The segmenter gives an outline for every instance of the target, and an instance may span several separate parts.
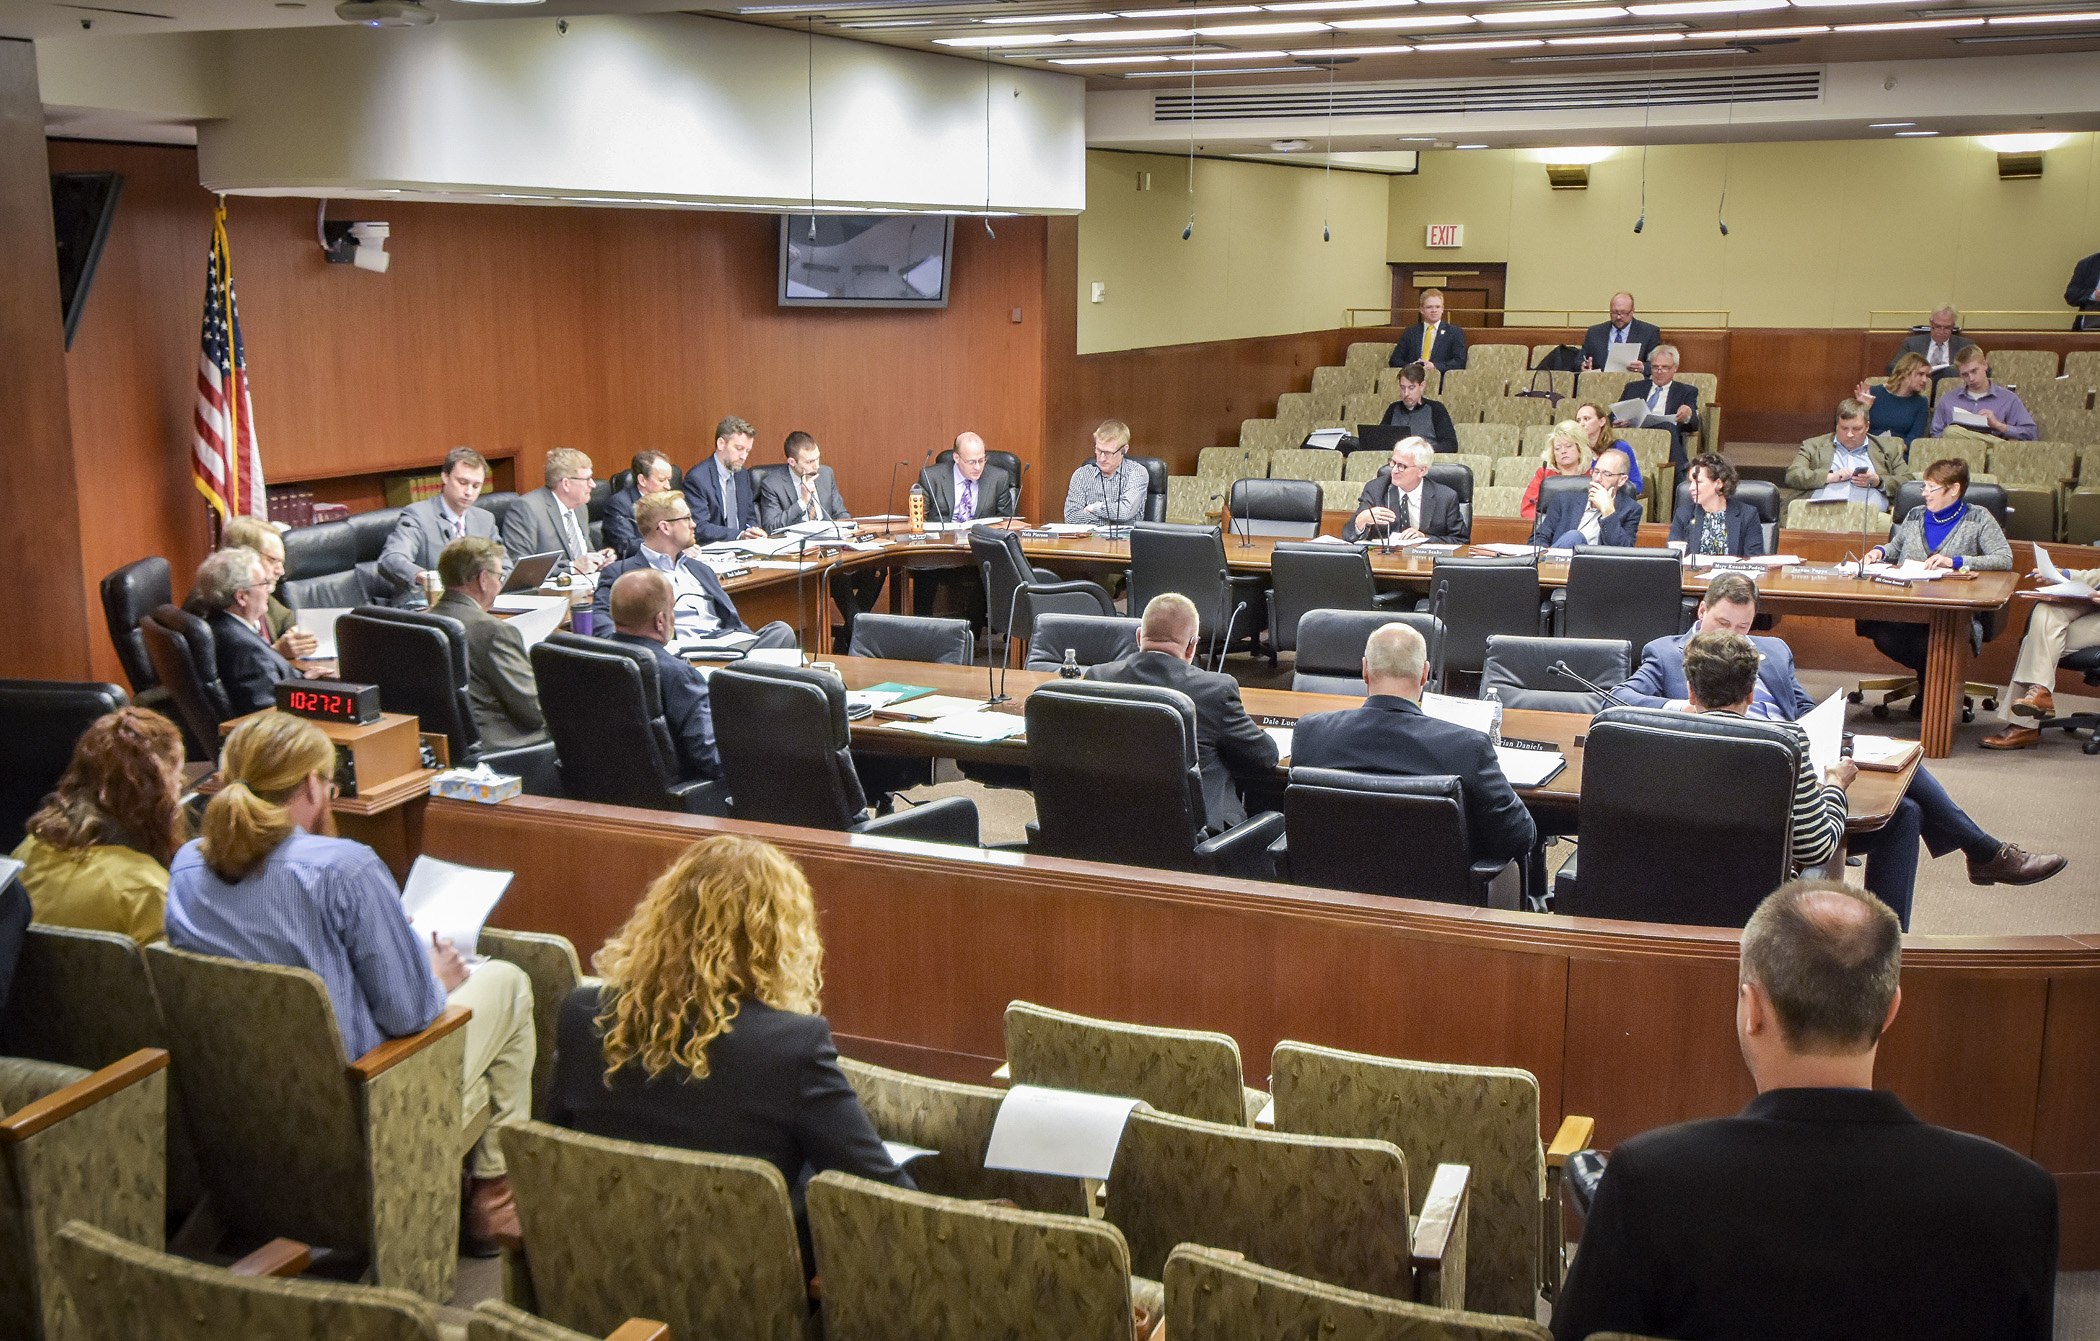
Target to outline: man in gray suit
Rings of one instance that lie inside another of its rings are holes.
[[[837,534],[850,537],[854,530],[853,518],[837,488],[832,468],[821,464],[821,448],[811,434],[800,430],[788,434],[783,447],[789,469],[785,476],[770,472],[760,485],[757,503],[761,526],[774,533],[803,522],[839,523]],[[834,570],[828,584],[844,621],[836,645],[849,647],[856,614],[873,607],[884,584],[885,572],[876,567],[849,574]]]
[[[378,574],[387,603],[399,604],[426,574],[435,574],[442,550],[454,540],[470,536],[494,539],[497,530],[494,514],[474,506],[486,481],[489,467],[477,451],[462,445],[448,452],[441,469],[441,494],[404,507],[393,532],[388,537],[378,561]]]
[[[1916,353],[1925,359],[1935,376],[1956,366],[1963,351],[1976,346],[1973,340],[1959,332],[1959,313],[1950,306],[1942,306],[1931,313],[1926,328],[1906,337],[1890,360],[1888,369],[1893,370],[1896,361],[1908,353]]]
[[[487,613],[502,589],[505,552],[499,542],[483,537],[471,537],[451,543],[439,556],[438,571],[446,589],[431,611],[458,620],[465,629],[468,666],[468,691],[473,717],[485,749],[507,749],[536,744],[549,738],[536,691],[536,683],[524,639],[514,624]]]
[[[501,537],[506,551],[517,556],[560,551],[574,572],[589,574],[617,558],[611,549],[592,549],[589,537],[589,525],[585,508],[593,486],[593,462],[584,452],[569,448],[556,448],[547,453],[544,474],[545,484],[518,499],[505,518]]]

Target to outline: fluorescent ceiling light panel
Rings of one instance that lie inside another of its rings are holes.
[[[1481,150],[1489,148],[1487,144],[1461,144],[1453,146],[1459,150]]]
[[[1260,7],[1268,12],[1309,12],[1335,10],[1353,10],[1377,8],[1392,9],[1415,5],[1416,0],[1294,0],[1294,3],[1265,4]]]
[[[1869,123],[1867,128],[1874,129],[1887,129],[1910,128],[1915,126],[1915,122],[1909,121],[1899,122]]]
[[[1251,74],[1276,73],[1309,74],[1315,72],[1307,67],[1291,65],[1222,69],[1155,70],[1121,72],[1117,77],[1128,79],[1153,78],[1187,80],[1193,77],[1239,76]]]
[[[1895,137],[1936,137],[1940,133],[1935,130],[1908,130],[1895,132]]]
[[[1474,15],[1482,24],[1501,25],[1592,21],[1624,16],[1628,10],[1618,6],[1597,6],[1547,10],[1488,11]]]
[[[1286,58],[1286,52],[1279,50],[1235,50],[1231,51],[1180,55],[1171,55],[1167,58],[1172,61],[1211,61],[1260,59],[1273,60]]]
[[[1162,55],[1129,55],[1116,57],[1053,58],[1050,63],[1066,66],[1090,66],[1147,63],[1164,63],[1168,58]]]
[[[1374,46],[1342,47],[1294,50],[1289,53],[1292,57],[1314,59],[1331,56],[1353,56],[1358,57],[1371,55],[1401,54],[1415,51],[1412,45],[1380,45]]]
[[[1247,37],[1265,35],[1280,35],[1309,33],[1329,31],[1329,24],[1312,21],[1249,24],[1198,28],[1197,33],[1201,36],[1231,38],[1237,36]]]
[[[1114,17],[1124,19],[1169,18],[1197,17],[1212,15],[1252,14],[1261,12],[1261,7],[1254,5],[1220,5],[1222,6],[1188,7],[1116,12]]]
[[[1332,28],[1345,31],[1383,30],[1392,31],[1416,31],[1442,27],[1460,27],[1474,24],[1476,20],[1471,15],[1421,15],[1409,17],[1390,17],[1371,19],[1335,20],[1328,25]]]
[[[2100,20],[2100,11],[2086,11],[2084,12],[2023,15],[1993,16],[1986,21],[1991,25],[2020,25],[2087,22]]]
[[[1503,40],[1444,42],[1417,47],[1418,52],[1466,51],[1522,48],[1543,46],[1541,39],[1507,39]]]
[[[1053,35],[1050,40],[1078,44],[1088,44],[1168,41],[1192,37],[1196,33],[1187,29],[1152,29],[1148,30],[1116,30],[1060,34]]]
[[[1672,42],[1684,41],[1686,35],[1680,32],[1615,35],[1601,35],[1548,39],[1548,46],[1607,45],[1613,44]]]
[[[949,47],[966,48],[1034,46],[1059,43],[1068,40],[1064,35],[1052,33],[1004,33],[992,35],[975,35],[960,37],[934,39],[935,44]]]
[[[1944,19],[1896,21],[1876,23],[1836,25],[1831,29],[1835,33],[1896,32],[1962,27],[1983,26],[1984,21],[1981,17],[1970,19]]]
[[[1797,38],[1805,36],[1828,33],[1831,29],[1822,25],[1745,29],[1741,28],[1719,29],[1693,32],[1686,35],[1690,39],[1721,39],[1731,41],[1762,38]]]
[[[1644,17],[1687,16],[1711,14],[1763,11],[1788,8],[1787,0],[1670,0],[1664,3],[1637,4],[1629,6],[1629,12]]]
[[[1110,21],[1118,16],[1110,12],[1072,14],[1037,14],[1021,16],[1000,16],[981,19],[977,21],[987,25],[1016,25],[1027,24],[1042,25],[1052,23],[1067,24],[1077,22]]]

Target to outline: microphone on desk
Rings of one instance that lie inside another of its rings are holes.
[[[1013,621],[1016,611],[1018,598],[1026,581],[1017,580],[1009,599],[1009,615],[1001,645],[1002,663],[997,672],[997,684],[995,688],[995,671],[987,649],[987,706],[1010,701],[1003,691],[1004,670],[1003,662],[1010,661]],[[991,591],[992,581],[991,560],[987,558],[979,563],[980,576],[987,592]]]
[[[934,507],[937,519],[946,524],[952,524],[954,520],[954,508],[953,501],[950,502],[946,516],[942,518],[939,499],[936,492],[930,489],[927,492],[929,501]],[[922,464],[922,474],[930,466],[934,449],[928,448],[926,456],[926,464]]]
[[[806,640],[806,613],[803,559],[808,540],[807,534],[798,535],[797,556],[797,645],[798,652],[804,647]]]
[[[1548,673],[1573,680],[1585,688],[1600,695],[1608,701],[1620,702],[1622,706],[1630,706],[1617,698],[1617,688],[1607,689],[1582,676],[1567,665],[1564,660],[1556,660],[1546,668]]]
[[[1009,496],[1004,520],[1010,524],[1015,518],[1025,484],[1026,475],[1030,466],[1029,462],[1023,462],[1020,481],[1015,484]]]
[[[885,518],[886,534],[893,533],[895,528],[894,497],[897,471],[906,465],[905,461],[894,462],[885,508]]]

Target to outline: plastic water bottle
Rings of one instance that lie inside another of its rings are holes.
[[[1489,686],[1484,696],[1491,708],[1490,730],[1491,742],[1499,743],[1502,737],[1503,705],[1497,689]]]
[[[1058,670],[1060,680],[1077,680],[1082,678],[1083,672],[1076,660],[1076,649],[1066,648],[1064,654],[1063,661]]]

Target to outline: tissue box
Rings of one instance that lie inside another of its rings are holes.
[[[439,773],[431,782],[430,793],[434,796],[471,801],[487,804],[495,804],[520,794],[522,781],[520,776],[495,773],[485,768],[475,769],[454,769]]]

